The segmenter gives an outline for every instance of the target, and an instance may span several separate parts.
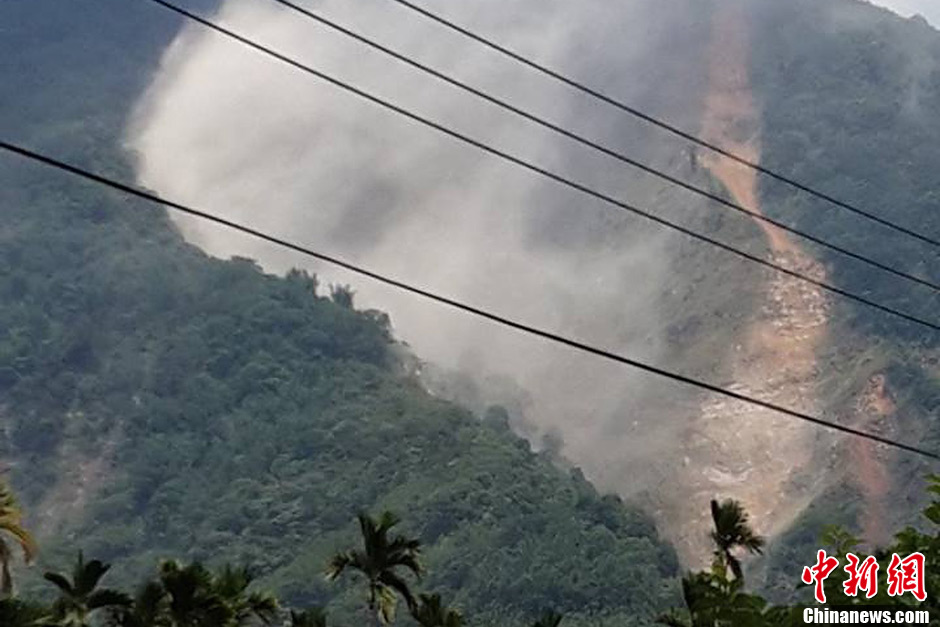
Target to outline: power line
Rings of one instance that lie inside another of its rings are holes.
[[[754,208],[746,207],[632,158],[627,155],[549,121],[484,91],[437,70],[288,0],[271,0],[319,23],[397,60],[551,131],[602,153],[667,182],[785,231],[821,246],[899,277],[930,288],[940,292],[940,283],[921,278],[797,229],[763,214]]]
[[[155,3],[286,64],[329,83],[341,89],[501,159],[547,178],[564,186],[661,225],[726,251],[747,260],[841,296],[935,331],[940,331],[940,325],[882,304],[803,274],[739,249],[613,197],[477,140],[370,93],[276,51],[242,35],[164,0],[149,0]]]
[[[939,248],[940,240],[917,232],[838,199],[829,194],[817,190],[788,176],[779,173],[691,133],[615,98],[526,57],[492,40],[478,34],[408,0],[391,0],[447,28],[479,43],[534,70],[604,102],[637,118],[669,132],[674,135],[703,147],[774,179],[876,223]]]
[[[705,390],[823,427],[862,438],[936,460],[940,460],[940,454],[840,424],[752,397],[652,365],[536,327],[525,324],[499,314],[427,290],[338,258],[263,232],[259,230],[206,212],[187,205],[161,198],[155,194],[0,139],[0,148],[33,161],[41,163],[122,192],[225,227],[265,241],[449,307],[534,336],[690,386]]]

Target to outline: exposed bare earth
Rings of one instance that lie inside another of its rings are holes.
[[[890,530],[887,525],[886,504],[892,488],[886,461],[889,453],[885,446],[869,441],[854,437],[849,444],[850,466],[854,471],[852,475],[865,501],[865,506],[861,519],[862,535],[870,545],[884,545],[890,538]],[[856,427],[868,431],[891,436],[886,431],[892,427],[888,419],[894,415],[896,407],[887,387],[887,381],[884,375],[875,375],[869,381],[859,400],[856,412],[858,420]]]
[[[747,404],[716,396],[706,397],[686,436],[684,461],[673,483],[673,496],[661,513],[661,525],[675,545],[684,564],[691,569],[705,565],[710,555],[708,535],[709,525],[707,502],[713,498],[736,498],[744,504],[758,533],[771,537],[786,529],[833,478],[819,462],[820,433],[814,426]],[[816,354],[827,336],[830,304],[828,295],[818,287],[780,273],[767,273],[762,308],[731,355],[732,390],[806,413],[821,414],[816,388],[819,372]],[[710,86],[703,123],[704,138],[756,163],[761,160],[760,119],[751,91],[748,71],[749,45],[747,23],[741,6],[727,3],[715,11],[710,56]],[[857,485],[864,500],[861,521],[863,537],[874,544],[888,540],[885,509],[891,486],[884,446],[853,437],[848,443],[844,474],[836,473]],[[761,211],[756,171],[727,158],[707,152],[699,160],[741,206]],[[883,374],[870,378],[854,409],[854,426],[873,432],[888,433],[896,409]],[[822,282],[827,279],[825,269],[785,232],[759,220],[772,261]]]
[[[108,479],[111,472],[113,453],[117,443],[116,431],[103,437],[100,445],[96,451],[80,451],[69,443],[63,443],[57,457],[58,480],[38,504],[34,514],[38,523],[37,531],[41,538],[57,535],[62,529],[81,519],[88,505]]]
[[[699,567],[709,558],[707,504],[710,498],[736,498],[744,504],[759,532],[771,536],[787,527],[820,489],[817,483],[793,480],[813,462],[814,432],[811,426],[754,406],[716,396],[704,399],[700,414],[687,433],[684,465],[675,481],[678,493],[673,510],[665,516],[664,525],[686,566]],[[731,355],[732,387],[736,391],[808,413],[818,413],[814,383],[817,372],[816,351],[826,332],[829,303],[821,289],[775,272],[767,275],[763,308]],[[703,126],[705,138],[755,162],[760,160],[759,118],[750,89],[748,71],[749,46],[747,25],[740,7],[725,5],[715,13],[710,57],[710,86]],[[702,156],[702,163],[739,204],[760,210],[756,172],[729,159],[711,154]],[[823,281],[825,269],[791,240],[786,233],[760,221],[772,259],[778,263]]]

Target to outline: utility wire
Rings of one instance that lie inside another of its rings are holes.
[[[602,92],[524,56],[492,40],[478,34],[408,0],[391,0],[447,28],[479,43],[534,70],[604,102],[635,117],[677,136],[728,158],[738,163],[813,196],[893,230],[940,248],[940,242],[937,238],[925,235],[876,215],[768,168],[691,133]]]
[[[693,238],[705,242],[742,258],[813,285],[830,292],[935,331],[940,331],[940,325],[882,304],[803,274],[734,247],[709,236],[701,234],[672,221],[593,189],[587,186],[468,136],[388,101],[296,60],[165,0],[149,0],[260,52],[357,96],[515,165],[545,177],[560,184]]]
[[[826,428],[859,437],[935,460],[940,460],[940,454],[878,435],[843,425],[705,382],[652,365],[546,330],[526,324],[493,312],[430,291],[341,259],[263,232],[255,228],[232,221],[180,203],[161,198],[155,194],[99,174],[36,152],[16,144],[0,140],[0,148],[35,162],[41,163],[116,190],[243,233],[418,296],[513,329],[525,333],[674,381],[721,395]]]
[[[744,206],[634,159],[629,156],[537,116],[493,95],[424,64],[316,13],[300,6],[289,0],[272,0],[327,27],[423,72],[551,131],[602,153],[667,182],[785,231],[811,242],[894,275],[940,292],[940,284],[914,275],[822,239],[764,215],[756,209]]]

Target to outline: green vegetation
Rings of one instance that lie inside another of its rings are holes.
[[[940,105],[940,35],[925,22],[904,19],[851,0],[777,2],[765,0],[755,7],[751,71],[756,95],[762,107],[763,164],[915,231],[936,237],[940,230],[940,215],[934,173],[940,164],[940,129],[933,118]],[[936,281],[940,272],[930,245],[868,223],[864,219],[765,179],[761,192],[768,209],[823,238]],[[828,251],[818,251],[838,285],[888,305],[932,319],[937,309],[931,292]],[[839,303],[859,331],[917,345],[937,346],[937,335],[855,304]]]
[[[14,551],[10,544],[9,539],[13,539],[22,551],[24,559],[28,564],[34,559],[37,551],[35,541],[30,533],[24,527],[22,523],[22,512],[12,492],[5,483],[0,483],[0,594],[9,595],[13,588],[13,581],[11,573],[11,566],[14,556]]]
[[[522,618],[550,606],[576,617],[604,610],[612,618],[649,615],[672,601],[676,561],[647,516],[613,496],[600,496],[579,472],[561,469],[510,431],[504,412],[494,407],[485,420],[428,394],[400,364],[385,315],[353,308],[349,290],[335,289],[324,296],[315,277],[297,271],[282,278],[266,275],[249,260],[214,261],[180,239],[162,212],[24,168],[16,173],[20,185],[0,192],[7,228],[0,233],[0,378],[6,428],[0,436],[0,455],[14,464],[16,485],[32,511],[44,511],[45,566],[68,560],[78,548],[112,564],[119,579],[140,578],[166,555],[212,564],[218,557],[255,566],[259,578],[295,606],[335,604],[337,617],[352,613],[361,597],[353,581],[330,587],[319,575],[328,557],[348,544],[351,520],[360,509],[402,512],[402,527],[425,544],[429,586],[475,615]],[[649,586],[625,591],[621,583],[642,578]],[[23,587],[36,590],[39,582],[26,580]]]
[[[390,538],[389,532],[400,521],[390,512],[384,512],[378,522],[364,513],[358,516],[364,547],[362,551],[352,550],[338,553],[331,559],[327,574],[328,579],[335,580],[347,569],[355,570],[366,577],[368,585],[368,606],[378,622],[386,624],[394,619],[396,604],[396,594],[401,596],[413,613],[417,610],[417,603],[406,580],[399,574],[398,570],[410,570],[413,575],[420,578],[423,570],[418,560],[420,541],[398,535]],[[440,612],[433,611],[440,608],[439,597],[434,598],[431,605],[423,604],[423,615],[429,617]]]
[[[265,599],[251,599],[250,584],[275,591],[290,610],[278,616],[296,627],[324,626],[323,605],[338,625],[365,617],[363,597],[380,599],[390,589],[376,577],[365,596],[355,575],[330,584],[321,577],[324,565],[354,538],[353,517],[359,510],[400,512],[404,537],[421,540],[426,574],[418,592],[397,619],[427,625],[486,624],[528,624],[548,608],[540,625],[576,624],[641,625],[680,600],[676,559],[638,508],[597,492],[578,472],[559,469],[508,430],[505,412],[493,407],[482,420],[429,394],[400,365],[388,320],[381,312],[357,310],[347,288],[322,289],[315,276],[297,272],[283,278],[267,276],[249,259],[213,260],[183,242],[163,212],[2,158],[0,167],[0,460],[9,465],[44,546],[40,566],[57,569],[81,549],[114,565],[103,582],[121,591],[152,575],[128,605],[93,596],[106,573],[93,560],[60,581],[61,599],[29,569],[14,574],[25,597],[0,601],[0,625],[34,624],[38,620],[117,620],[121,626],[146,627],[166,612],[188,627],[201,620],[261,620]],[[753,83],[763,107],[765,164],[929,233],[940,232],[932,172],[940,165],[938,128],[937,36],[925,26],[858,14],[847,30],[815,0],[766,1],[755,21]],[[131,181],[133,170],[118,148],[128,109],[177,26],[163,14],[116,0],[103,0],[91,8],[53,0],[0,3],[0,23],[17,25],[0,40],[0,55],[12,68],[0,112],[5,133]],[[940,448],[940,431],[931,413],[940,403],[935,339],[862,309],[847,306],[838,312],[852,321],[851,331],[833,337],[822,362],[823,390],[833,406],[851,407],[858,389],[847,389],[876,369],[886,372],[899,406],[896,431],[931,448]],[[676,625],[759,624],[782,612],[744,590],[737,546],[760,549],[737,514],[713,538],[725,569],[686,576],[681,587],[687,610],[672,617]],[[696,310],[668,336],[675,351],[694,343],[708,368],[744,323],[739,300],[744,269],[708,251],[708,263],[690,264],[669,316],[686,315],[691,291],[710,274],[737,291],[697,290],[695,305],[708,312],[710,300],[735,310],[734,318],[701,321]],[[840,213],[767,185],[762,191],[767,210],[840,244],[936,277],[929,256],[915,246],[863,226],[848,227]],[[822,520],[854,524],[859,495],[841,484],[826,492],[787,537],[771,566],[788,577],[811,556]],[[841,259],[823,255],[838,285],[930,319],[935,301]],[[35,553],[16,508],[0,495],[0,561],[4,567],[20,552]],[[913,461],[889,460],[902,495],[913,503],[923,468]],[[936,538],[907,529],[895,546],[923,549],[936,572]],[[733,239],[753,227],[707,213]],[[255,573],[223,567],[226,562],[253,564]],[[932,574],[929,599],[940,590]],[[833,536],[845,549],[852,537]]]
[[[753,3],[750,69],[754,94],[762,112],[762,164],[907,227],[935,237],[940,231],[935,171],[940,165],[940,129],[931,113],[940,110],[940,35],[922,20],[907,20],[854,0],[796,0],[785,2],[766,0]],[[940,451],[940,424],[935,417],[940,401],[940,335],[841,299],[834,299],[830,332],[820,353],[817,394],[829,411],[848,420],[860,420],[853,411],[867,381],[875,374],[884,375],[897,411],[877,423],[861,421],[857,425]],[[832,242],[932,280],[940,280],[940,266],[932,248],[763,177],[760,197],[769,214]],[[814,556],[818,536],[828,524],[839,522],[857,531],[867,504],[853,474],[859,470],[848,464],[842,480],[835,465],[827,473],[831,483],[788,532],[768,549],[768,593],[782,602],[792,591],[774,573],[788,573]],[[937,299],[929,290],[872,269],[827,250],[811,250],[827,267],[828,278],[840,287],[929,320],[937,320]],[[885,453],[881,459],[891,494],[883,505],[883,528],[890,529],[911,522],[916,506],[895,507],[890,504],[921,504],[924,492],[923,476],[935,469],[908,456]]]
[[[53,584],[59,590],[59,597],[51,608],[50,617],[42,623],[49,626],[76,627],[90,627],[92,615],[107,610],[131,605],[131,599],[122,593],[106,588],[99,588],[99,583],[111,567],[97,560],[85,562],[83,555],[80,551],[70,577],[61,573],[49,572],[44,575],[45,579]]]
[[[160,564],[157,577],[144,582],[135,598],[111,589],[98,587],[110,567],[96,560],[86,563],[80,553],[70,579],[59,573],[46,573],[45,578],[59,589],[59,599],[49,605],[27,602],[8,596],[0,599],[0,616],[5,627],[221,627],[246,627],[259,624],[292,627],[325,627],[332,624],[323,608],[285,609],[276,598],[255,588],[249,569],[226,566],[214,573],[197,562],[187,565],[165,560]],[[738,502],[730,500],[720,503],[712,501],[714,560],[709,571],[686,574],[681,583],[684,607],[660,615],[655,622],[670,627],[781,627],[803,625],[803,605],[773,606],[760,596],[746,591],[739,561],[740,553],[758,554],[765,541],[750,529],[746,514]],[[395,571],[399,567],[416,574],[425,572],[420,562],[421,544],[417,538],[390,534],[398,519],[387,511],[376,519],[364,514],[358,515],[363,550],[343,551],[329,560],[325,574],[332,581],[349,568],[364,576],[368,593],[364,596],[369,616],[378,627],[404,621],[424,627],[462,627],[465,621],[461,611],[443,605],[441,594],[413,593],[414,582],[408,582]],[[930,491],[935,499],[923,514],[938,528],[933,536],[908,527],[900,532],[892,545],[875,553],[880,572],[887,572],[893,553],[905,556],[920,553],[924,558],[924,585],[927,600],[918,603],[909,595],[894,596],[879,583],[877,593],[847,595],[838,571],[823,582],[828,604],[845,608],[877,605],[882,609],[927,609],[935,619],[940,613],[940,496],[940,477],[932,477]],[[822,541],[832,549],[839,565],[848,563],[847,555],[859,553],[858,540],[842,529],[832,527]],[[531,627],[558,627],[567,617],[549,608]],[[396,619],[394,609],[399,596],[406,601],[410,618]],[[636,617],[624,618],[612,624],[634,624]],[[468,624],[505,624],[491,619]]]
[[[566,613],[574,625],[586,614],[627,621],[653,615],[676,599],[677,562],[671,548],[658,538],[650,518],[617,497],[600,495],[579,472],[559,468],[510,431],[505,411],[492,407],[484,420],[429,394],[401,363],[384,313],[357,310],[350,290],[320,286],[316,277],[300,272],[270,277],[249,259],[215,260],[184,242],[163,211],[2,157],[0,166],[0,420],[0,459],[8,465],[44,549],[38,566],[55,571],[79,551],[114,565],[104,582],[140,581],[169,555],[217,572],[226,562],[252,565],[259,583],[296,608],[329,605],[336,620],[358,616],[363,594],[354,576],[330,584],[321,576],[326,561],[351,543],[356,512],[393,510],[402,516],[402,532],[421,540],[428,574],[422,584],[468,614],[522,624],[549,606]],[[0,4],[0,22],[18,25],[0,44],[0,55],[14,68],[9,98],[0,103],[4,134],[130,181],[135,176],[117,134],[178,24],[157,8],[111,0],[82,8],[55,0]],[[29,569],[16,579],[25,595],[42,599],[50,587]],[[621,582],[642,579],[649,585],[627,591]],[[297,614],[297,619],[317,624],[316,614]],[[418,596],[430,614],[435,602]]]
[[[751,531],[747,524],[747,518],[739,504],[727,500],[719,509],[721,516],[714,516],[717,503],[712,504],[713,517],[716,527],[712,537],[716,544],[715,559],[710,571],[687,574],[682,580],[684,610],[674,610],[659,617],[658,623],[672,627],[794,627],[805,624],[802,615],[803,608],[813,606],[811,587],[803,586],[798,605],[772,605],[759,595],[745,591],[743,575],[729,566],[727,534],[721,529],[733,529],[737,540],[730,546],[752,553],[759,551],[763,541]],[[908,527],[899,532],[890,546],[875,551],[881,577],[877,594],[869,598],[862,591],[853,596],[846,595],[843,585],[845,578],[842,567],[848,563],[847,554],[852,553],[863,559],[865,554],[859,540],[840,527],[830,527],[819,543],[839,560],[837,569],[824,582],[827,605],[818,607],[862,608],[869,605],[900,610],[928,610],[935,625],[939,616],[940,604],[936,595],[940,593],[940,477],[931,477],[929,490],[935,499],[924,511],[925,517],[936,527],[933,535]],[[890,596],[884,581],[892,553],[907,556],[919,551],[926,557],[924,574],[927,600],[919,604],[911,595]]]

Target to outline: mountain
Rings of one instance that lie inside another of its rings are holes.
[[[349,288],[320,286],[316,277],[300,271],[273,277],[248,259],[215,260],[184,240],[163,210],[4,156],[0,164],[3,226],[0,267],[0,414],[4,423],[0,453],[43,545],[42,567],[60,567],[78,550],[115,563],[114,582],[150,573],[158,559],[169,557],[250,564],[268,585],[296,604],[330,603],[334,616],[353,616],[363,594],[354,585],[328,585],[322,576],[329,554],[356,541],[355,513],[389,508],[404,517],[403,528],[426,543],[427,585],[480,619],[525,620],[549,607],[577,616],[599,612],[632,625],[675,601],[676,558],[645,513],[613,496],[603,496],[576,470],[567,470],[511,432],[505,410],[493,406],[482,419],[429,393],[412,373],[407,349],[393,341],[385,313],[357,309]],[[21,141],[53,149],[120,177],[132,178],[130,162],[116,139],[131,102],[173,29],[117,2],[89,2],[84,5],[5,3],[0,22],[17,25],[17,37],[4,43],[5,75],[18,82],[18,102],[5,101],[2,127]],[[645,587],[625,587],[623,582],[643,579]]]
[[[861,2],[820,3],[799,1],[790,3],[763,3],[757,12],[751,68],[755,97],[762,105],[763,164],[928,236],[940,233],[939,199],[931,173],[940,163],[936,125],[929,120],[940,104],[940,35],[920,19],[902,19]],[[836,420],[933,450],[939,448],[937,414],[940,398],[938,333],[891,317],[861,305],[834,298],[828,336],[819,351],[818,395],[825,400],[822,409]],[[897,524],[914,520],[911,515],[931,463],[869,443],[854,441],[837,445],[817,469],[827,476],[827,486],[779,543],[783,562],[773,562],[771,567],[790,571],[811,556],[818,531],[832,522],[850,522],[873,544],[882,543]],[[940,273],[934,248],[773,184],[764,181],[760,192],[769,211],[829,240],[936,282]],[[897,309],[936,321],[936,294],[828,251],[814,251],[835,284]]]
[[[354,512],[392,506],[429,545],[430,584],[482,618],[530,615],[547,604],[580,615],[645,619],[676,599],[675,573],[709,560],[707,501],[716,496],[739,498],[771,543],[747,573],[777,597],[789,597],[801,566],[811,562],[823,526],[841,522],[879,545],[897,525],[917,519],[929,465],[917,458],[711,395],[657,381],[443,315],[358,281],[351,289],[326,287],[349,278],[67,179],[4,156],[0,162],[3,239],[0,402],[5,434],[3,454],[45,540],[47,559],[62,561],[79,543],[129,577],[164,555],[250,561],[291,600],[332,603],[350,613],[357,593],[320,583],[325,555],[352,540]],[[303,78],[181,25],[148,3],[41,1],[0,6],[0,23],[17,25],[0,43],[3,76],[14,97],[0,102],[2,133],[182,199],[309,240],[572,335],[777,403],[930,449],[939,450],[940,356],[936,333],[755,265],[527,178],[306,83]],[[940,104],[940,37],[933,27],[854,0],[641,0],[612,8],[605,2],[513,4],[512,19],[502,19],[494,3],[454,14],[544,56],[572,74],[813,187],[933,237],[940,232],[934,176],[940,153],[934,114]],[[842,289],[930,320],[937,310],[933,293],[542,135],[317,36],[290,15],[259,3],[223,3],[221,16],[246,29],[262,24],[268,37],[442,117],[707,234]],[[412,23],[401,29],[380,2],[333,8],[451,70],[507,93],[664,170],[827,240],[936,282],[940,267],[934,249],[701,150],[667,138],[593,102],[546,86]]]

